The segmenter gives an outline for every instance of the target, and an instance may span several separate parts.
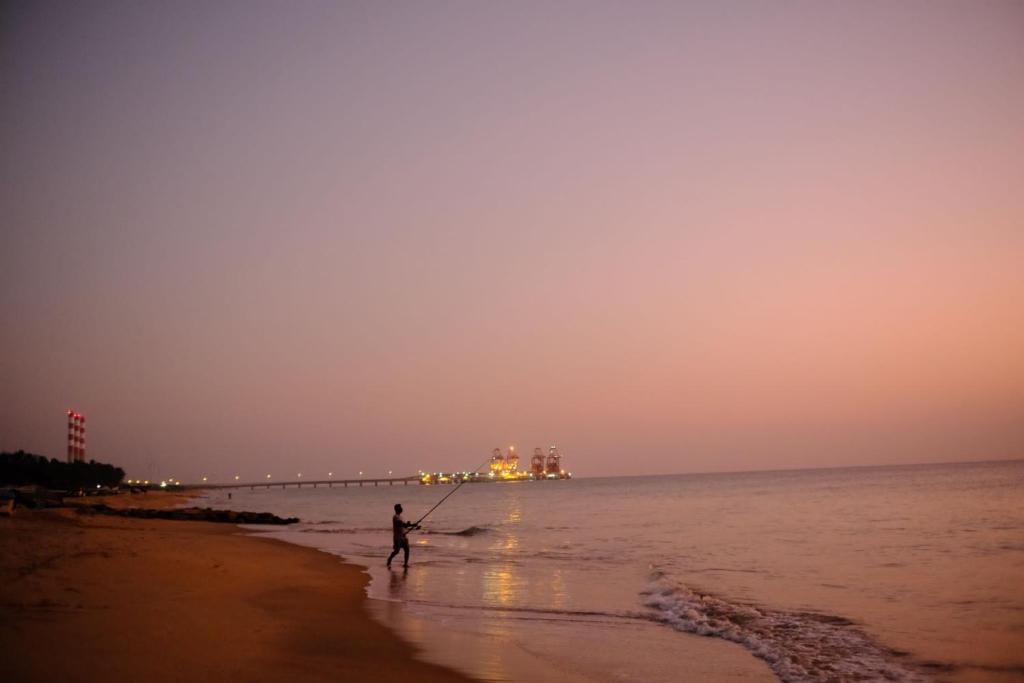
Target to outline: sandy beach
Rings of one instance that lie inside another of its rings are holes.
[[[84,515],[68,509],[36,511],[18,509],[13,517],[0,517],[0,593],[5,615],[0,624],[0,643],[7,680],[126,681],[266,681],[299,680],[459,681],[471,680],[453,671],[414,658],[414,649],[369,616],[364,592],[367,576],[359,569],[324,553],[246,534],[233,525]],[[104,499],[112,505],[163,507],[184,501],[173,493]]]
[[[444,652],[469,648],[504,649],[502,641],[457,629],[431,637],[396,610],[397,603],[378,604],[366,597],[367,573],[324,552],[248,533],[233,524],[119,517],[78,512],[74,506],[102,503],[110,507],[170,508],[189,502],[189,494],[152,493],[143,495],[67,500],[69,507],[36,511],[19,508],[13,517],[0,517],[0,596],[6,614],[0,626],[0,646],[11,680],[146,681],[339,681],[472,681],[470,676],[445,667]],[[688,636],[682,648],[667,631],[652,647],[668,647],[678,655],[677,670],[691,679],[713,681],[769,681],[775,679],[764,664],[723,641]],[[589,680],[585,674],[539,661],[525,661],[488,680]],[[397,633],[440,650],[434,653],[421,652]]]

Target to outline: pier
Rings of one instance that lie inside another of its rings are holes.
[[[219,489],[239,489],[248,488],[252,490],[259,488],[271,489],[276,488],[284,489],[290,487],[300,488],[305,487],[315,488],[322,487],[333,488],[335,485],[346,488],[350,486],[376,486],[387,485],[392,486],[397,484],[406,485],[420,482],[420,477],[416,475],[404,477],[315,480],[267,481],[244,483],[210,484],[197,485],[196,488]]]

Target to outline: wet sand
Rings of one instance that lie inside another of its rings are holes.
[[[68,509],[37,511],[18,509],[12,518],[0,517],[0,600],[4,614],[0,627],[5,679],[23,681],[279,681],[283,680],[470,681],[459,673],[416,659],[414,649],[368,615],[364,586],[369,578],[359,569],[322,552],[243,534],[235,525],[83,515]],[[86,500],[120,506],[168,507],[188,499],[168,494]]]

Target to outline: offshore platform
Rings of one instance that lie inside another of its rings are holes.
[[[520,469],[520,458],[514,446],[510,446],[506,455],[500,448],[493,449],[486,472],[449,472],[421,473],[421,484],[475,483],[523,481],[558,480],[572,479],[572,473],[565,470],[562,463],[562,457],[555,445],[549,447],[546,456],[541,447],[535,448],[531,457],[529,469]]]

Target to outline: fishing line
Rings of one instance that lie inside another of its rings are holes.
[[[464,477],[462,481],[451,491],[447,494],[436,504],[414,523],[417,527],[423,520],[452,495],[463,485],[469,480]],[[478,467],[473,470],[474,474],[478,472],[482,467],[490,461],[490,456],[486,460],[481,463]]]

